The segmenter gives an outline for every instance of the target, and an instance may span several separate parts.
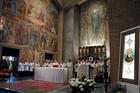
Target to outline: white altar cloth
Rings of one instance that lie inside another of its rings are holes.
[[[66,68],[59,68],[45,67],[36,67],[35,70],[35,74],[34,79],[37,80],[45,81],[59,83],[66,83],[68,79],[68,74],[67,76],[68,72],[68,69]]]

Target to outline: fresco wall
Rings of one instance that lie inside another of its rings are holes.
[[[27,60],[31,62],[32,61],[39,61],[37,60],[43,61],[43,53],[45,53],[41,51],[47,51],[55,53],[57,52],[57,33],[58,35],[57,29],[58,11],[54,4],[50,1],[52,0],[3,0],[2,9],[2,16],[0,22],[1,20],[2,26],[2,30],[0,30],[0,43],[5,43],[11,45],[21,45],[20,59],[23,61],[25,61]],[[27,46],[22,48],[22,46],[25,46],[25,45]]]
[[[99,0],[95,1],[97,0],[90,0],[90,1],[85,3],[81,5],[80,10],[80,29],[81,27],[80,32],[80,46],[82,47],[89,46],[93,46],[106,45],[107,51],[107,56],[111,55],[110,54],[109,39],[109,32],[107,14],[106,16],[107,12],[107,10],[106,3],[103,1]]]

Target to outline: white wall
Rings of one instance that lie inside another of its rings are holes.
[[[137,85],[127,83],[127,93],[140,93],[139,90],[139,86]]]

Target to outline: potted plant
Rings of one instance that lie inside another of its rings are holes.
[[[126,87],[126,83],[122,82],[118,82],[118,83],[113,86],[112,85],[111,93],[126,93],[127,88]]]

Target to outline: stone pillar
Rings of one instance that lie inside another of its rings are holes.
[[[58,36],[57,41],[58,39],[57,44],[57,57],[60,59],[62,59],[62,55],[63,45],[63,20],[64,16],[63,18],[64,12],[64,10],[62,9],[60,10],[59,11],[58,24]]]
[[[63,45],[64,49],[63,47],[63,57],[67,62],[68,60],[69,59],[73,59],[71,60],[75,62],[78,58],[78,54],[79,42],[79,8],[80,7],[76,6],[74,7],[73,7],[67,10],[65,10],[64,15],[64,32],[63,43],[64,41]]]

